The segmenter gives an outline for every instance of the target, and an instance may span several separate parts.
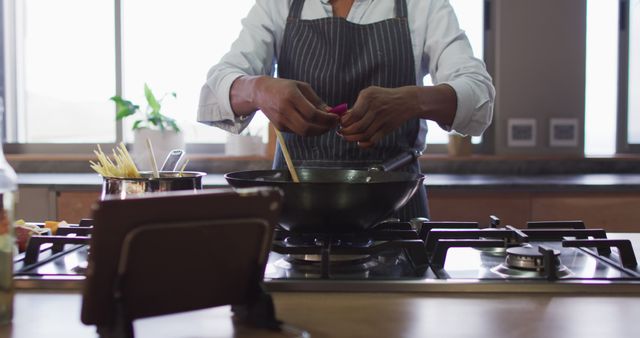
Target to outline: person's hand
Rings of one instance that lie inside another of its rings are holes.
[[[317,95],[308,83],[293,80],[265,77],[261,77],[256,81],[255,102],[257,107],[262,111],[278,130],[290,132],[303,136],[310,136],[323,134],[338,124],[339,117],[328,112],[328,106]]]
[[[415,117],[417,113],[417,97],[414,91],[415,87],[384,88],[372,86],[361,91],[353,107],[342,116],[341,121],[342,128],[339,133],[346,141],[358,142],[358,146],[365,148],[374,146],[378,141],[398,128],[405,122],[411,118]]]

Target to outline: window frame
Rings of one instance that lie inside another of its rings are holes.
[[[2,132],[3,152],[9,154],[91,154],[97,143],[44,143],[22,142],[18,141],[19,126],[18,121],[22,108],[18,102],[25,102],[20,96],[24,94],[19,89],[21,72],[18,68],[18,62],[21,52],[21,47],[17,40],[19,34],[15,16],[17,12],[16,5],[16,0],[0,0],[0,11],[2,19],[6,24],[0,25],[0,47],[2,74],[0,78],[0,94],[4,99],[4,111],[1,128]],[[118,56],[121,50],[117,36],[120,32],[120,25],[116,25],[116,92],[120,93],[122,88],[121,79],[121,61]],[[100,147],[108,147],[112,148],[122,140],[122,122],[113,120],[116,125],[116,138],[114,143],[100,143]],[[121,16],[120,9],[121,0],[114,0],[114,8],[116,12],[115,23],[118,24]],[[7,69],[6,64],[11,64],[15,66]]]
[[[484,0],[483,37],[483,58],[487,72],[491,75],[492,79],[495,79],[495,49],[496,45],[495,40],[495,33],[494,29],[495,25],[492,21],[492,18],[496,17],[496,13],[494,12],[495,6],[492,6],[492,0]],[[482,135],[482,141],[478,144],[473,144],[473,154],[495,154],[495,124],[496,126],[495,106],[494,108],[493,121],[489,125]]]
[[[640,144],[632,144],[628,142],[628,124],[629,72],[629,47],[630,31],[629,33],[630,21],[631,1],[627,0],[620,0],[619,44],[619,48],[618,99],[617,130],[616,145],[616,154],[633,153],[640,153]]]

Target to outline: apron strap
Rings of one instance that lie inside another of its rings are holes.
[[[408,11],[407,7],[406,0],[395,0],[395,4],[396,16],[399,18],[406,19],[408,15]]]
[[[302,9],[304,5],[305,0],[293,0],[289,11],[288,20],[300,19],[301,17]]]

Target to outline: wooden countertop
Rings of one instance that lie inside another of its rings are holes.
[[[466,337],[519,338],[538,337],[543,338],[566,337],[595,338],[610,337],[623,338],[640,337],[640,326],[636,323],[640,315],[640,296],[586,296],[507,294],[503,295],[487,294],[452,294],[332,293],[274,293],[278,318],[289,325],[306,330],[314,337],[385,337]],[[12,326],[0,328],[0,336],[10,338],[59,337],[69,338],[96,337],[95,327],[82,325],[80,318],[81,295],[76,293],[21,292],[16,295],[14,321]],[[268,334],[263,331],[235,328],[231,323],[229,306],[140,320],[134,323],[137,338],[190,337],[281,337],[294,336],[291,331],[284,334]]]

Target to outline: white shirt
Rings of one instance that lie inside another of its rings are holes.
[[[495,95],[495,90],[482,60],[475,58],[465,33],[460,29],[455,13],[447,0],[407,0],[408,18],[415,62],[416,85],[423,85],[423,77],[430,73],[434,84],[449,84],[457,93],[457,112],[451,129],[461,134],[480,135],[491,122]],[[209,70],[206,83],[202,86],[198,111],[198,122],[213,125],[234,133],[242,131],[249,123],[251,116],[242,118],[235,115],[231,107],[229,94],[232,82],[241,75],[273,75],[283,39],[284,29],[292,0],[258,0],[243,20],[241,33],[222,60]],[[368,24],[395,17],[395,0],[355,0],[347,18],[351,23]],[[301,15],[302,20],[332,17],[332,8],[328,0],[306,0]],[[426,121],[422,120],[420,133],[416,145],[419,150],[423,150],[426,131]]]

